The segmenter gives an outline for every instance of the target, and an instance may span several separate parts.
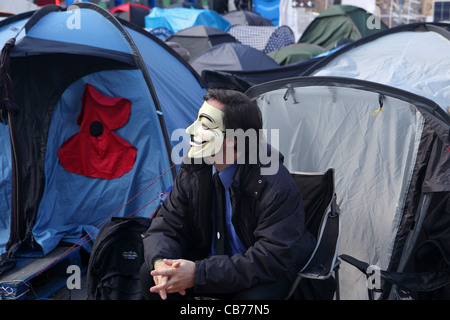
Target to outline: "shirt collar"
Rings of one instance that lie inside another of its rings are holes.
[[[234,174],[235,173],[237,168],[237,164],[235,163],[222,170],[219,174],[219,176],[225,188],[228,189],[230,186],[232,182]],[[217,169],[213,166],[212,174],[214,175],[217,171]]]

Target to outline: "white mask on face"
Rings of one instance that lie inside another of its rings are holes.
[[[212,157],[221,150],[223,142],[224,136],[223,112],[217,108],[212,106],[205,101],[199,111],[197,120],[185,130],[187,134],[191,135],[190,148],[187,155],[191,158],[203,158]]]

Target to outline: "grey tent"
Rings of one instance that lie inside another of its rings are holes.
[[[276,68],[280,66],[275,61],[259,50],[243,44],[235,42],[231,42],[229,43],[224,43],[213,47],[207,50],[190,62],[191,65],[196,72],[201,75],[204,70],[230,70],[234,71],[243,70],[260,70]]]
[[[440,264],[448,269],[450,254],[448,239],[450,232],[449,212],[445,213],[445,207],[450,191],[450,116],[431,100],[404,90],[372,82],[348,78],[315,76],[284,79],[253,86],[245,93],[255,100],[263,113],[263,126],[267,131],[268,139],[284,155],[287,168],[291,171],[322,172],[330,167],[335,168],[337,203],[341,210],[342,227],[339,244],[339,255],[346,254],[381,269],[399,272],[407,270],[418,276],[431,263],[432,271],[439,271]],[[347,263],[341,263],[339,273],[340,299],[367,299],[366,275]],[[393,287],[383,293],[385,299],[397,299],[406,293],[400,288]],[[418,255],[416,249],[424,238],[433,249],[431,255]],[[438,204],[442,204],[444,212],[438,216],[439,225],[428,219]],[[423,226],[435,226],[434,234]],[[408,292],[406,298],[415,298],[414,293]]]
[[[384,30],[356,41],[324,58],[304,73],[322,79],[326,77],[342,77],[367,81],[404,90],[404,97],[427,101],[431,115],[422,108],[409,107],[408,116],[395,118],[396,128],[410,116],[417,117],[404,125],[416,130],[415,134],[398,131],[386,131],[394,140],[401,144],[415,135],[417,139],[416,146],[411,148],[411,156],[400,171],[387,175],[380,170],[380,179],[387,181],[396,175],[404,177],[403,188],[397,202],[397,215],[392,225],[383,227],[392,231],[389,249],[386,253],[387,261],[379,265],[390,272],[414,272],[413,281],[420,281],[434,290],[423,291],[422,285],[413,293],[406,294],[416,299],[450,299],[450,285],[445,282],[449,275],[450,261],[450,207],[448,198],[450,191],[449,134],[450,120],[445,115],[450,104],[450,25],[441,23],[415,23]],[[365,253],[348,248],[347,255],[370,264],[379,264],[380,258],[374,249]],[[382,297],[393,299],[405,294],[405,289],[396,285],[383,293]],[[395,116],[384,107],[374,117],[382,117],[384,123],[389,121],[385,118]],[[381,237],[383,230],[377,223],[373,223],[377,228],[375,240]],[[389,157],[377,155],[382,168]],[[442,282],[443,287],[434,287],[433,279]],[[389,146],[381,143],[379,147],[385,152]],[[391,183],[389,189],[391,193],[396,184]],[[416,285],[411,280],[408,285]],[[425,275],[419,277],[418,273]]]
[[[227,42],[238,42],[233,36],[222,30],[214,27],[203,25],[198,25],[196,26],[190,27],[179,31],[175,33],[166,40],[168,42],[175,42],[179,44],[184,48],[189,51],[190,55],[190,59],[193,59],[206,50],[216,45]]]
[[[254,11],[244,10],[237,10],[226,13],[222,16],[233,25],[243,25],[264,26],[273,26],[273,24],[267,19],[263,17],[258,13]]]
[[[35,10],[39,8],[33,1],[27,0],[0,0],[0,10],[4,12],[10,12],[8,13],[18,14],[24,12]]]
[[[348,45],[326,57],[307,71],[303,75],[328,76],[336,76],[361,79],[397,87],[426,97],[436,102],[446,111],[450,103],[450,24],[436,23],[416,23],[408,25],[404,25],[379,32]]]
[[[165,43],[169,46],[184,59],[184,60],[189,61],[190,58],[190,54],[188,50],[183,47],[178,43],[174,42],[167,42]]]

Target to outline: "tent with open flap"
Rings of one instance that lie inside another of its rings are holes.
[[[330,167],[335,168],[337,203],[341,210],[341,231],[338,255],[346,254],[383,270],[418,274],[425,271],[433,273],[448,272],[450,252],[446,240],[450,231],[448,204],[450,189],[450,116],[435,102],[425,97],[400,89],[372,82],[348,78],[315,76],[283,79],[256,85],[247,90],[246,94],[256,101],[262,112],[263,124],[271,141],[278,135],[278,148],[285,158],[285,164],[290,171],[313,172],[322,172]],[[366,275],[347,263],[341,262],[339,273],[340,299],[368,299]],[[385,299],[420,298],[421,292],[409,292],[397,286],[383,292]],[[428,245],[427,254],[418,254],[424,243]],[[447,295],[439,297],[448,299],[448,284],[435,290],[447,289]]]
[[[184,141],[182,132],[194,120],[205,91],[203,82],[188,64],[169,47],[152,35],[124,21],[119,21],[104,9],[92,3],[79,3],[72,11],[53,5],[46,6],[37,11],[15,16],[0,22],[0,41],[4,47],[2,54],[2,91],[0,145],[11,152],[1,153],[0,193],[11,199],[0,203],[1,222],[0,267],[8,266],[8,260],[16,254],[35,256],[46,255],[62,241],[73,243],[94,230],[112,215],[123,216],[131,215],[150,216],[159,201],[153,201],[172,184],[176,168],[172,165],[182,155],[171,156],[172,149]],[[184,83],[180,87],[173,79]]]

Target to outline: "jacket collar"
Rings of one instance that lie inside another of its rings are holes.
[[[272,152],[277,152],[278,154],[277,163],[265,163],[265,161],[261,161],[261,157],[258,157],[258,162],[255,164],[239,164],[234,176],[231,187],[236,195],[242,191],[257,199],[260,197],[265,186],[267,178],[261,174],[261,168],[268,167],[272,165],[279,166],[284,162],[284,157],[280,152],[267,143],[265,145],[267,158],[271,159]],[[190,159],[186,157],[186,161],[181,166],[191,173],[199,171],[199,173],[202,177],[208,175],[210,178],[212,174],[212,165],[208,164],[202,160],[202,163],[194,163],[194,159]]]

